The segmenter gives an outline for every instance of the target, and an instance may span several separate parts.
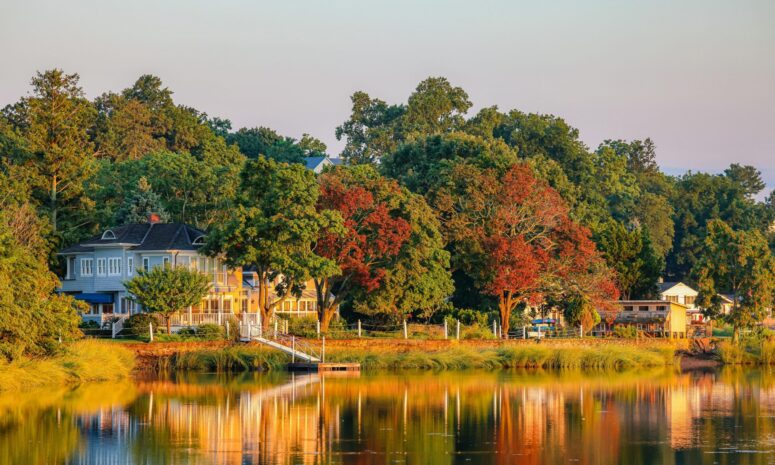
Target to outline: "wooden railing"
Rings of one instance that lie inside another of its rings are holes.
[[[238,318],[238,316],[230,312],[208,313],[193,313],[189,314],[183,311],[183,313],[171,316],[170,323],[173,326],[196,326],[204,324],[215,324],[222,325],[230,318]]]

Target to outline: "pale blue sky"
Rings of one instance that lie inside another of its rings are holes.
[[[352,92],[362,90],[391,102],[404,101],[422,78],[440,74],[467,90],[477,109],[490,105],[560,115],[580,130],[583,140],[593,148],[605,138],[654,138],[660,163],[671,174],[689,169],[718,172],[732,162],[754,164],[762,170],[769,185],[775,187],[775,0],[612,1],[322,1],[210,1],[0,0],[0,105],[12,102],[28,91],[30,77],[37,71],[57,66],[78,74],[89,97],[128,86],[142,73],[158,74],[175,93],[176,101],[231,120],[235,127],[265,125],[297,138],[306,131],[326,142],[335,154],[342,145],[334,138],[334,128],[348,117]]]

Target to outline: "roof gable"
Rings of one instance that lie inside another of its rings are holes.
[[[115,228],[111,228],[112,236],[101,233],[85,241],[62,250],[62,254],[91,252],[98,248],[113,246],[127,247],[139,251],[164,250],[196,250],[202,246],[201,240],[195,244],[193,240],[205,236],[205,232],[191,226],[181,223],[134,223]]]

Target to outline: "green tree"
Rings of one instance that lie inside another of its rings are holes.
[[[256,158],[262,155],[279,162],[303,164],[306,156],[320,156],[325,154],[325,144],[307,134],[298,142],[292,138],[279,135],[276,131],[265,127],[257,128],[241,128],[237,132],[228,134],[227,141],[238,146],[240,151],[248,158]]]
[[[647,231],[640,229],[628,230],[624,224],[613,219],[601,225],[594,236],[595,241],[609,267],[615,270],[617,278],[617,283],[623,299],[632,299],[653,298],[657,290],[656,286],[664,265],[663,259],[653,250]]]
[[[201,272],[182,267],[158,266],[146,271],[140,269],[135,277],[124,283],[126,289],[132,296],[132,300],[142,305],[145,311],[161,315],[166,320],[167,334],[170,334],[171,326],[171,316],[177,314],[185,308],[199,303],[208,294],[210,287],[210,278]]]
[[[724,175],[734,183],[740,186],[744,194],[750,198],[756,195],[767,186],[761,177],[761,172],[754,167],[749,165],[742,165],[734,163],[724,171]]]
[[[90,222],[86,214],[93,204],[83,186],[94,171],[93,145],[90,140],[89,131],[93,124],[95,115],[94,107],[84,97],[77,74],[66,74],[61,70],[56,69],[37,74],[32,80],[32,95],[21,99],[18,103],[5,107],[3,115],[13,128],[25,141],[25,150],[12,162],[31,168],[29,181],[33,187],[33,193],[49,216],[52,232],[61,236],[78,236],[80,228]]]
[[[0,356],[12,361],[25,354],[35,356],[51,354],[59,347],[58,340],[69,341],[80,336],[78,325],[80,318],[76,309],[81,308],[71,297],[54,293],[59,282],[55,275],[49,271],[45,259],[46,255],[41,236],[42,225],[28,203],[20,202],[25,193],[9,194],[12,184],[0,170],[0,310]]]
[[[316,209],[319,191],[314,174],[301,165],[281,163],[262,157],[247,162],[243,170],[239,196],[236,207],[227,210],[227,219],[213,226],[207,237],[204,252],[214,256],[224,256],[229,266],[252,267],[258,273],[258,305],[263,325],[268,328],[273,311],[289,296],[301,294],[305,284],[313,276],[322,277],[339,272],[334,262],[317,254],[313,247],[321,229],[328,228],[335,229],[341,217],[330,211],[320,211]],[[274,287],[274,296],[269,294]]]
[[[773,292],[775,292],[775,259],[764,236],[758,231],[733,230],[729,225],[719,220],[713,220],[708,223],[703,252],[693,271],[699,285],[698,306],[705,309],[708,316],[719,317],[719,304],[718,293],[732,293],[733,306],[730,314],[724,318],[734,326],[733,340],[738,341],[740,328],[749,328],[760,323],[773,303]]]
[[[113,224],[120,225],[130,223],[144,223],[148,221],[150,214],[157,214],[162,222],[168,222],[170,218],[169,214],[165,210],[159,197],[153,190],[145,177],[141,177],[138,182],[137,189],[131,196],[127,198],[124,204],[117,212]]]

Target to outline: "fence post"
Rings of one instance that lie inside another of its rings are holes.
[[[252,339],[252,327],[251,322],[248,321],[247,326],[247,337],[249,340]]]
[[[498,337],[497,326],[497,320],[493,320],[493,336],[497,338]]]
[[[285,320],[284,326],[285,326],[284,334],[288,334],[289,330],[289,320]]]
[[[226,337],[228,341],[230,334],[230,327],[229,322],[227,319],[225,327],[226,331]]]
[[[222,323],[222,313],[219,309],[218,316],[218,324],[221,325]]]
[[[322,339],[322,345],[321,356],[321,360],[324,364],[325,362],[325,336],[323,336]]]
[[[275,320],[274,327],[274,336],[276,339],[278,332],[278,322],[279,321]]]
[[[358,334],[358,338],[361,338],[362,330],[361,320],[358,320],[357,326]]]
[[[152,323],[149,323],[149,330],[150,342],[153,342],[153,330]]]
[[[295,363],[295,336],[292,336],[292,363]]]
[[[460,321],[458,320],[456,320],[456,338],[459,342],[460,338]]]
[[[446,317],[444,320],[444,338],[445,340],[448,339],[448,323]]]
[[[115,322],[111,322],[111,338],[114,339],[115,339],[116,332],[115,331]]]
[[[405,319],[403,322],[403,327],[404,339],[408,339],[407,321]]]
[[[583,327],[583,323],[580,323],[579,330],[579,334],[580,338],[583,338],[584,336]]]
[[[321,332],[321,328],[320,321],[318,320],[316,320],[316,333],[318,338],[320,338]]]
[[[527,331],[526,326],[523,326],[523,340],[527,338]]]

